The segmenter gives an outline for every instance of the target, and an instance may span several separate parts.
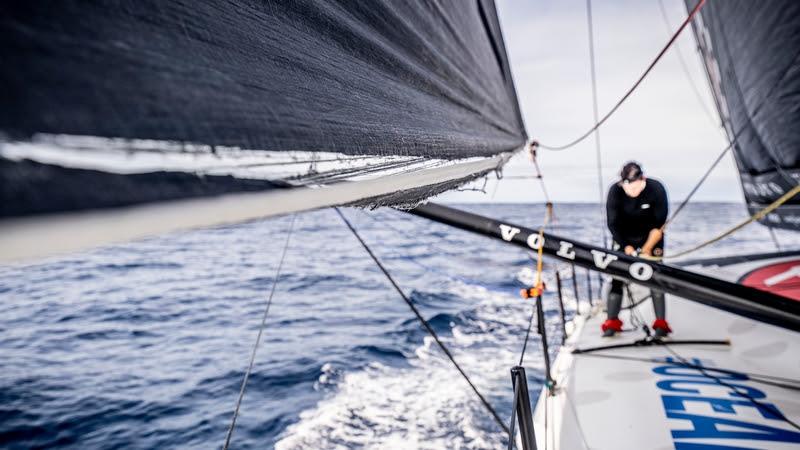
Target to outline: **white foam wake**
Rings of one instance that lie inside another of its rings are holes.
[[[475,449],[496,448],[502,446],[506,438],[463,379],[441,353],[431,338],[426,338],[409,361],[410,367],[395,368],[374,362],[362,370],[343,374],[334,393],[312,409],[302,412],[299,421],[287,429],[275,447],[280,450],[307,448]],[[527,323],[527,304],[507,295],[498,295],[473,286],[455,285],[449,290],[463,298],[468,297],[469,314],[463,325],[452,327],[453,334],[443,337],[456,359],[502,416],[510,415],[511,388],[509,370],[515,363]],[[537,367],[541,352],[531,351],[527,357],[531,367]],[[322,377],[330,379],[328,372],[336,370],[329,366]]]

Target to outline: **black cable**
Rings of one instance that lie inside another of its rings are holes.
[[[379,223],[381,227],[387,228],[417,243],[420,243],[420,235],[413,235],[410,231],[404,230],[393,225],[391,221],[394,220],[387,214],[382,213],[376,218],[362,210],[360,211],[376,223]],[[450,256],[452,252],[442,248],[431,242],[424,242],[425,247],[435,250],[442,256]]]
[[[338,207],[334,207],[334,209],[362,246],[398,293],[406,303],[423,326],[435,341],[439,347],[466,381],[484,406],[488,410],[502,430],[506,433],[510,431],[502,419],[493,407],[480,392],[465,372],[457,362],[452,354],[414,304],[406,295],[370,248]]]
[[[652,338],[649,337],[631,342],[598,346],[583,348],[577,348],[572,350],[571,354],[584,354],[604,350],[611,350],[625,348],[627,348],[664,345],[664,341],[660,339]],[[669,342],[674,345],[723,345],[730,346],[730,340],[680,340]]]
[[[704,376],[714,380],[719,384],[728,388],[737,393],[738,395],[747,399],[755,406],[760,409],[762,408],[771,412],[776,416],[798,430],[800,430],[800,425],[785,416],[775,407],[773,405],[761,403],[753,397],[747,392],[742,392],[735,386],[725,382],[720,378],[706,371],[704,367],[700,366],[695,368]],[[666,349],[683,363],[689,363],[686,359],[676,352],[665,343],[662,343]]]
[[[707,0],[700,0],[690,12],[684,21],[637,80],[609,111],[587,131],[573,140],[565,144],[557,146],[538,144],[543,148],[549,150],[558,151],[567,149],[581,142],[589,136],[609,119],[633,93],[642,83],[655,66],[698,12]]]
[[[662,227],[662,229],[667,227],[685,207],[694,195],[727,153],[733,149],[737,143],[739,138],[748,127],[744,126],[734,133],[728,144],[720,153],[689,193],[679,205]],[[769,90],[767,94],[759,105],[754,108],[753,116],[758,112],[779,84],[777,81]],[[769,154],[776,164],[776,168],[787,180],[791,180],[780,167],[771,154]],[[779,81],[785,77],[789,69],[779,78]],[[794,59],[800,56],[799,52]],[[794,67],[791,64],[789,68]]]
[[[678,214],[689,202],[693,196],[726,154],[734,146],[740,135],[742,129],[735,135],[733,140],[723,150],[714,161],[695,185],[690,192],[668,219],[662,227],[662,230],[673,221]]]
[[[390,223],[391,218],[386,215],[375,215],[365,212],[362,208],[357,208],[362,214],[375,223],[382,227],[387,228],[397,233],[418,244],[420,244],[431,250],[435,250],[439,256],[449,256],[452,252],[444,249],[430,242],[421,242],[418,236],[414,236],[409,232],[394,226]],[[404,255],[394,252],[388,255],[390,257],[394,256],[396,257],[400,256],[406,258],[409,262],[418,266],[430,272],[442,275],[450,280],[470,285],[482,285],[482,283],[473,279],[450,274],[442,270],[417,261],[416,256],[412,255]]]
[[[244,375],[236,405],[226,437],[223,450],[228,450],[236,423],[243,398],[249,378],[253,368],[256,355],[265,326],[280,275],[283,266],[294,227],[296,219],[296,215],[292,215],[291,222],[286,237],[281,256],[274,277],[272,285],[265,308],[255,343],[252,350],[248,367]]]
[[[631,324],[637,329],[641,328],[647,337],[650,337],[650,330],[646,323],[642,317],[639,313],[637,309],[633,304],[634,300],[631,292],[629,283],[624,283],[624,290],[627,294],[630,304],[628,309],[630,314]]]
[[[631,299],[630,304],[621,308],[621,311],[635,308],[651,298],[652,294],[649,294],[643,297],[644,298],[634,300],[631,296]]]

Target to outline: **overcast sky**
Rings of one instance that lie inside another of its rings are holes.
[[[638,90],[600,130],[604,190],[613,182],[622,164],[631,159],[641,162],[647,175],[665,182],[672,201],[680,201],[726,145],[695,45],[691,28],[686,28],[677,43],[701,97],[695,93],[673,46]],[[501,23],[528,135],[544,143],[558,145],[570,141],[587,130],[593,124],[586,7],[586,0],[496,0]],[[642,72],[671,36],[658,3],[663,2],[672,31],[676,29],[687,13],[682,0],[594,0],[593,12],[599,108],[601,116],[610,109]],[[554,201],[598,201],[598,189],[594,139],[590,138],[564,152],[540,151],[539,160],[550,195]],[[531,179],[504,179],[498,183],[492,175],[486,187],[487,194],[475,192],[453,192],[442,195],[441,201],[542,202],[543,195],[536,181]],[[696,200],[742,202],[741,188],[732,158],[726,157],[696,195]],[[524,155],[519,155],[505,167],[504,174],[516,176],[532,173],[533,167]]]

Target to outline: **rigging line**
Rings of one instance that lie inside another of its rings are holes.
[[[761,219],[800,192],[800,183],[788,192],[769,205],[742,222],[734,226],[728,230],[715,237],[690,248],[668,256],[666,259],[671,259],[677,258],[693,252],[705,247],[733,234],[753,222]],[[664,257],[650,257],[646,259],[659,260],[665,259]]]
[[[620,311],[623,311],[636,308],[637,307],[646,301],[651,298],[651,295],[646,295],[646,296],[640,299],[631,300],[630,304],[627,306],[623,306]]]
[[[596,76],[593,21],[591,0],[586,0],[586,8],[587,14],[589,50],[591,81],[592,93],[593,117],[595,123],[599,123],[599,118],[597,88]],[[596,155],[596,165],[598,188],[598,195],[601,223],[603,222],[606,214],[603,196],[604,187],[603,184],[602,159],[600,137],[600,131],[597,127],[594,131],[594,135]],[[606,227],[601,226],[603,247],[608,247],[608,233]]]
[[[500,177],[497,177],[496,182],[494,185],[490,198],[490,200],[494,200],[494,199],[499,187],[501,179]]]
[[[394,252],[388,255],[391,256],[405,258],[410,262],[430,272],[439,274],[451,280],[465,284],[478,286],[482,283],[469,279],[453,275],[441,270],[418,261],[415,256],[404,255],[397,252]],[[376,218],[359,208],[358,210],[365,216],[372,220],[372,221],[398,233],[415,242],[418,242],[418,237],[411,236],[410,234],[400,229],[394,227],[384,220]],[[441,255],[449,255],[450,253],[430,243],[422,243],[427,247],[436,251]]]
[[[748,400],[760,410],[762,409],[770,411],[788,424],[800,431],[800,425],[785,416],[774,406],[770,404],[764,404],[756,399],[747,392],[743,392],[737,387],[724,381],[720,378],[710,373],[708,373],[704,367],[698,365],[697,369],[702,375],[715,381],[720,385],[727,387],[740,396]],[[689,362],[664,342],[663,347],[667,349],[672,354],[682,362],[687,363]]]
[[[523,344],[518,365],[521,366],[523,365],[523,361],[526,351],[531,329],[532,327],[533,319],[536,313],[536,307],[534,304],[532,310],[530,317]]]
[[[630,288],[630,283],[624,283],[626,293],[629,301],[629,308],[628,306],[630,320],[632,325],[637,329],[641,328],[644,333],[649,337],[650,333],[645,321],[638,310],[638,307],[634,306],[634,297],[632,292]]]
[[[420,235],[412,235],[410,231],[404,230],[393,225],[390,221],[392,220],[389,214],[379,213],[380,217],[376,218],[362,210],[359,209],[362,213],[377,223],[405,237],[415,243],[420,244]],[[421,242],[430,249],[436,250],[441,255],[450,256],[453,252],[442,248],[430,242]]]
[[[285,259],[287,252],[290,240],[294,227],[297,215],[293,213],[279,262],[276,269],[271,289],[267,301],[259,329],[252,351],[248,367],[243,378],[239,394],[232,419],[227,434],[223,450],[228,450],[233,432],[234,431],[240,408],[248,381],[253,368],[256,355],[266,323],[267,318]]]
[[[458,187],[453,191],[460,192],[470,192],[474,191],[479,192],[486,194],[486,186],[488,182],[488,174],[487,174],[482,177],[483,178],[483,182],[481,187],[479,188],[458,188]],[[477,179],[472,182],[478,181]]]
[[[552,203],[542,174],[538,164],[538,162],[534,161],[534,164],[539,175],[537,177],[539,181],[541,188],[545,198],[546,203]]]
[[[692,88],[694,94],[698,102],[701,106],[706,115],[715,127],[720,128],[720,122],[716,119],[706,103],[703,99],[700,91],[692,76],[682,52],[679,43],[675,43],[675,51],[687,80]],[[666,28],[667,32],[671,31],[673,27],[670,21],[664,5],[663,0],[658,0],[659,7],[662,19]]]
[[[617,344],[611,344],[592,347],[580,348],[576,348],[571,351],[572,354],[577,355],[585,354],[605,350],[609,350],[626,349],[642,347],[654,347],[662,345],[662,339],[648,337],[639,340]],[[708,345],[731,346],[730,340],[707,340],[686,339],[682,340],[672,340],[669,344],[676,345]]]
[[[544,258],[543,253],[543,249],[544,245],[539,244],[537,251],[536,268],[536,272],[534,280],[534,289],[538,290],[540,296],[545,289],[543,281],[543,262]],[[550,222],[553,214],[552,210],[553,206],[549,200],[545,206],[545,216],[542,225],[539,230],[538,237],[540,243],[544,243],[544,232]]]
[[[416,243],[419,243],[419,236],[411,235],[409,232],[396,227],[390,224],[388,215],[381,214],[377,219],[361,210],[363,214],[376,223],[406,237]],[[411,262],[430,271],[438,273],[453,280],[467,284],[480,285],[479,282],[462,277],[454,276],[440,270],[430,267],[411,258]],[[422,242],[425,246],[438,252],[440,256],[443,255],[447,256],[453,253],[434,244],[427,242]],[[523,251],[534,263],[538,262],[532,254]],[[397,252],[393,255],[401,256]]]
[[[692,189],[687,196],[664,224],[661,229],[663,231],[669,223],[673,221],[681,210],[685,207],[694,195],[723,158],[727,152],[734,148],[746,127],[741,127],[734,135],[727,146],[722,151]],[[768,95],[770,95],[775,86],[773,86]]]
[[[543,193],[545,198],[546,203],[550,204],[552,203],[549,196],[540,166],[538,164],[537,154],[537,150],[539,146],[538,142],[534,140],[530,142],[529,152],[531,159],[536,171],[536,175],[533,177],[538,179]]]
[[[572,141],[562,145],[555,146],[540,144],[542,148],[553,151],[558,151],[565,150],[583,141],[608,120],[632,94],[641,84],[659,61],[676,40],[681,33],[691,21],[707,0],[699,0],[698,2],[680,26],[642,74],[626,93],[622,97],[608,112],[587,131]]]
[[[742,374],[747,376],[749,380],[759,383],[773,386],[789,390],[800,391],[800,380],[796,380],[780,377],[742,372],[735,371],[722,368],[713,367],[714,371],[731,374]],[[619,355],[615,355],[589,352],[590,353],[580,353],[579,356],[584,356],[631,361],[649,363],[659,363],[664,362],[653,358],[643,358]],[[675,363],[684,367],[697,369],[700,366],[686,362],[677,362]]]
[[[753,119],[758,115],[761,109],[767,102],[780,84],[792,70],[798,58],[800,58],[800,50],[798,50],[780,77],[777,77],[775,81],[766,94],[762,98],[760,103],[750,111],[746,107],[736,73],[731,63],[730,71],[734,79],[736,87],[747,117],[747,123],[741,129],[747,128],[748,125],[755,130],[753,123]],[[775,157],[769,149],[765,146],[766,153],[775,164],[776,171],[791,185],[795,180],[784,171]],[[735,128],[730,117],[721,117],[723,121],[723,125],[727,133]],[[723,39],[724,47],[729,60],[731,59],[730,50],[727,44],[727,39]],[[713,84],[710,73],[706,64],[706,72],[709,78],[710,84]],[[705,48],[700,46],[701,53],[705,56],[706,52]],[[719,25],[724,35],[723,24],[720,21]],[[711,19],[716,20],[712,14]],[[719,102],[716,102],[719,110]],[[734,146],[734,154],[737,150]]]
[[[450,351],[441,340],[438,335],[429,323],[422,315],[415,305],[399,286],[385,267],[362,238],[354,227],[338,207],[334,207],[334,209],[346,225],[390,283],[406,303],[423,326],[431,336],[445,355],[459,372],[487,410],[505,433],[510,432],[504,421],[477,388],[466,373],[457,362]]]
[[[686,197],[667,220],[661,228],[662,233],[666,228],[689,202],[694,195],[723,158],[733,146],[738,138],[738,134],[732,142],[726,147],[723,150],[709,167],[692,189]]]
[[[778,252],[781,252],[782,250],[781,246],[777,238],[777,236],[773,228],[771,227],[767,227],[768,230],[770,234],[772,240]]]
[[[733,134],[728,146],[724,149],[712,165],[698,182],[684,201],[667,221],[662,229],[677,216],[678,212],[682,209],[715,167],[727,152],[733,150],[734,152],[739,138],[748,127],[744,126]],[[752,120],[760,111],[774,93],[782,80],[787,76],[794,64],[790,64],[784,72],[770,88],[759,104],[753,108],[753,112],[749,117],[750,127],[753,127]],[[768,151],[768,156],[775,162],[777,171],[782,175],[785,180],[793,184],[795,180],[786,173]],[[800,51],[793,57],[793,61],[800,57]],[[732,131],[734,125],[729,121]]]

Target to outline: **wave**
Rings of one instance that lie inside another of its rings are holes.
[[[496,448],[507,444],[507,437],[488,414],[467,384],[441,352],[430,337],[425,336],[417,346],[405,367],[388,366],[377,353],[376,360],[355,371],[330,366],[320,379],[327,383],[329,395],[312,408],[301,413],[298,421],[286,429],[274,447],[280,450],[310,448],[475,449]],[[457,315],[439,313],[430,318],[459,363],[501,414],[511,408],[510,378],[508,372],[517,357],[515,352],[521,344],[520,329],[523,333],[527,322],[519,303],[504,294],[482,290],[477,296],[482,300],[471,304]],[[528,356],[536,366],[537,351],[533,348]]]

